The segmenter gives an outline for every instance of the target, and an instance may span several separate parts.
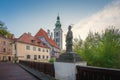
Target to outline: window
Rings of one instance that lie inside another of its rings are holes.
[[[15,43],[14,48],[16,51],[16,45]]]
[[[58,36],[58,32],[56,32],[56,36]]]
[[[40,45],[41,42],[36,42]]]
[[[40,59],[41,56],[39,54],[38,58]]]
[[[55,40],[57,41],[55,42],[59,42],[59,38]]]
[[[30,55],[27,55],[27,59],[30,59]]]
[[[46,49],[46,52],[48,52],[48,49]]]
[[[27,45],[26,48],[26,50],[30,50],[30,46]]]
[[[6,44],[6,42],[4,40],[3,43],[4,47]]]
[[[50,57],[46,56],[46,60],[47,59]]]
[[[33,51],[36,51],[36,47],[33,47]]]
[[[41,52],[44,52],[44,48],[43,51]]]
[[[43,54],[43,60],[45,58]]]
[[[7,60],[6,56],[3,56],[3,61],[6,61]]]
[[[37,55],[34,55],[34,60],[37,60]]]
[[[6,52],[6,49],[4,47],[3,52]]]
[[[44,46],[47,44],[43,43]]]
[[[38,47],[38,51],[41,51],[40,47],[39,49]]]
[[[34,43],[34,40],[31,40],[32,43]]]
[[[58,43],[60,39],[58,37]]]

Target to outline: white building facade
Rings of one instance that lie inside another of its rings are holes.
[[[54,39],[55,41],[58,45],[60,49],[61,51],[62,49],[62,39],[63,35],[62,37],[63,32],[61,27],[60,18],[58,14],[56,24],[55,23],[54,35]]]

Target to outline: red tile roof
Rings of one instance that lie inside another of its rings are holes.
[[[29,34],[25,33],[24,34],[20,36],[17,40],[19,42],[25,43],[37,46],[43,47],[46,48],[50,48],[41,41]],[[32,42],[33,41],[35,42]]]
[[[45,38],[49,43],[51,45],[57,48],[58,48],[58,46],[56,42],[52,39],[48,37],[47,32],[42,29],[40,29],[35,36],[37,38],[41,36]]]

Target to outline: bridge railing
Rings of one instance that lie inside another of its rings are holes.
[[[19,63],[34,69],[49,75],[53,77],[55,77],[54,64],[46,63],[39,62],[27,61],[20,60]]]
[[[86,66],[76,66],[76,80],[120,80],[120,70],[119,69],[115,69],[103,68],[98,67]],[[54,64],[46,63],[38,62],[28,61],[24,61],[20,60],[19,63],[27,66],[37,70],[46,74],[51,75],[49,76],[55,77],[55,73]]]
[[[85,66],[76,66],[77,72],[76,76],[76,80],[120,80],[120,70],[116,69],[102,68],[95,67]]]

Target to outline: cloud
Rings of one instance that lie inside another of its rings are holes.
[[[80,21],[76,24],[75,23],[73,30],[75,38],[76,37],[81,36],[82,39],[85,39],[89,32],[89,31],[96,32],[100,32],[104,30],[106,28],[110,26],[115,26],[115,27],[120,29],[120,1],[118,0],[116,0],[112,2],[106,6],[100,11],[96,13],[91,16],[88,16],[90,17],[84,19]]]

